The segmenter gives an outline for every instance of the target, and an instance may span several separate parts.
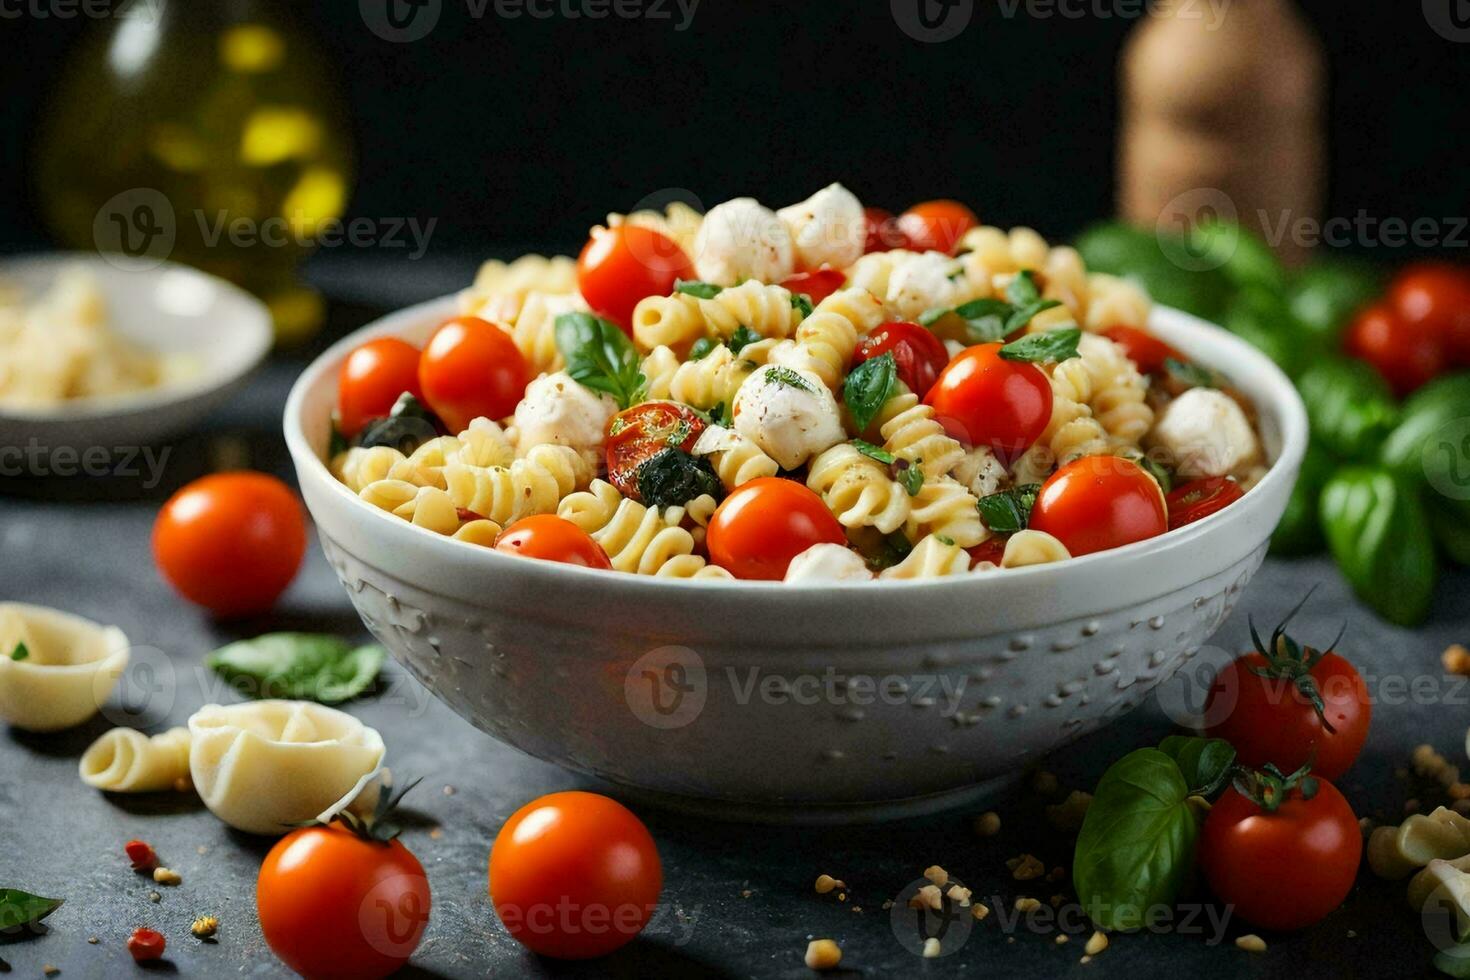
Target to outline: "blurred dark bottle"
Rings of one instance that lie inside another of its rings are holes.
[[[327,222],[335,223],[345,208],[352,177],[351,143],[341,102],[322,52],[287,3],[271,0],[140,0],[125,6],[127,13],[100,21],[71,54],[49,106],[37,146],[34,173],[44,213],[55,235],[67,246],[168,259],[205,269],[242,285],[267,301],[275,317],[278,339],[287,343],[308,337],[322,322],[322,299],[298,280],[297,269]]]
[[[1301,219],[1319,220],[1323,197],[1325,69],[1321,45],[1290,0],[1160,0],[1131,36],[1123,54],[1119,189],[1119,211],[1126,220],[1150,229],[1160,222],[1175,231],[1208,217],[1236,218],[1245,226],[1263,234],[1285,261],[1300,260],[1304,247],[1290,235],[1291,223]]]

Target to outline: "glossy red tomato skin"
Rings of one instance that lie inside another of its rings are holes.
[[[1389,289],[1389,301],[1400,318],[1439,338],[1454,363],[1460,366],[1470,366],[1470,269],[1446,263],[1422,263],[1406,267],[1396,278]]]
[[[146,928],[138,928],[131,934],[126,942],[126,948],[135,962],[142,963],[156,961],[163,957],[166,947],[166,940],[164,936],[155,930]]]
[[[366,342],[351,352],[343,363],[339,376],[338,399],[338,425],[341,432],[349,438],[356,435],[370,420],[387,416],[398,398],[406,391],[422,402],[422,392],[418,377],[419,349],[397,338],[385,337]]]
[[[864,250],[865,254],[875,252],[892,250],[906,247],[908,242],[903,232],[898,228],[896,220],[890,212],[882,208],[864,207],[864,215],[866,232]]]
[[[1045,374],[1032,363],[1010,361],[999,357],[1000,343],[973,346],[959,353],[942,371],[924,399],[949,434],[969,446],[989,446],[1006,462],[1016,459],[1036,441],[1050,421],[1053,403],[1052,387]]]
[[[839,270],[826,267],[818,270],[799,273],[783,281],[781,285],[793,294],[805,294],[813,304],[818,304],[842,287],[846,281],[846,275]]]
[[[642,500],[638,489],[638,468],[651,457],[666,448],[675,448],[690,452],[707,426],[707,422],[689,407],[673,401],[649,401],[632,407],[619,413],[609,420],[605,449],[609,481],[626,497]]]
[[[922,400],[949,362],[949,353],[943,342],[930,331],[917,324],[903,321],[890,321],[874,329],[858,346],[854,359],[858,363],[892,352],[900,380]]]
[[[1164,497],[1155,479],[1132,461],[1112,456],[1086,456],[1062,466],[1043,483],[1032,510],[1029,527],[1055,536],[1074,557],[1123,546],[1162,534],[1169,528]]]
[[[570,521],[552,514],[528,516],[509,525],[497,536],[494,547],[496,551],[521,557],[550,561],[610,571],[612,566],[606,551],[585,531]]]
[[[421,865],[400,841],[384,844],[362,840],[341,825],[298,829],[280,840],[267,855],[258,874],[256,898],[262,932],[270,948],[288,967],[309,980],[378,980],[391,974],[408,962],[421,939],[431,913],[430,885]]]
[[[1311,761],[1314,773],[1332,781],[1344,774],[1358,758],[1371,726],[1372,704],[1365,682],[1349,661],[1328,651],[1309,672],[1324,703],[1324,716],[1335,731],[1329,731],[1306,695],[1294,681],[1256,674],[1269,665],[1259,652],[1246,653],[1223,668],[1212,683],[1205,709],[1208,735],[1228,740],[1236,749],[1239,762],[1254,769],[1273,763],[1283,772],[1294,772]]]
[[[307,536],[305,514],[294,492],[285,483],[267,474],[246,471],[212,474],[186,485],[165,503],[154,524],[152,543],[156,564],[165,578],[189,600],[224,618],[267,611],[294,579],[305,552]]]
[[[1287,931],[1305,928],[1318,922],[1340,906],[1353,887],[1362,855],[1362,834],[1353,811],[1339,791],[1328,780],[1319,780],[1317,794],[1307,801],[1295,789],[1275,813],[1266,813],[1232,787],[1214,804],[1202,828],[1198,849],[1200,864],[1213,892],[1243,919],[1264,928]]]
[[[596,228],[578,258],[578,281],[580,293],[595,313],[617,324],[626,332],[630,332],[632,313],[638,302],[649,296],[665,296],[672,293],[677,280],[697,278],[693,264],[678,244],[656,230],[634,225],[623,224],[615,228]]]
[[[790,560],[817,543],[847,544],[847,539],[842,527],[817,494],[798,482],[777,477],[769,477],[750,481],[740,486],[720,504],[710,521],[706,540],[711,562],[724,568],[740,579],[777,580],[784,579]]]
[[[1221,510],[1243,497],[1244,492],[1236,481],[1222,476],[1192,481],[1175,488],[1166,497],[1169,531],[1201,520]]]
[[[983,562],[989,562],[996,565],[1000,564],[1004,556],[1005,547],[1010,535],[995,534],[980,544],[964,549],[970,557],[972,562],[977,565]]]
[[[1396,394],[1402,397],[1436,377],[1446,369],[1447,359],[1443,337],[1432,332],[1424,322],[1412,322],[1402,319],[1387,304],[1377,304],[1361,312],[1350,325],[1344,339],[1345,350],[1352,356],[1367,362],[1385,379]]]
[[[475,317],[459,317],[447,321],[431,337],[420,359],[419,374],[421,389],[430,408],[455,432],[461,432],[476,416],[497,420],[513,413],[531,379],[530,367],[511,336],[499,326]]]
[[[904,234],[908,248],[917,251],[934,251],[952,253],[965,233],[979,224],[979,220],[973,211],[963,204],[953,200],[941,199],[916,204],[897,218],[897,227]]]
[[[496,913],[514,938],[539,954],[564,959],[585,959],[605,955],[633,940],[655,912],[662,885],[662,867],[655,842],[642,822],[622,805],[599,794],[573,791],[548,794],[525,805],[504,824],[492,847],[489,864],[489,890]]]
[[[1104,330],[1103,334],[1123,348],[1124,353],[1131,359],[1143,374],[1160,374],[1164,372],[1167,361],[1171,359],[1185,361],[1184,356],[1171,346],[1142,329],[1120,325]]]

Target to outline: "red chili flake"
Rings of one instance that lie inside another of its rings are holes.
[[[131,840],[125,844],[125,851],[135,871],[151,871],[158,866],[158,858],[152,846],[146,842],[139,840]]]
[[[164,953],[166,945],[165,937],[160,933],[154,930],[146,928],[138,928],[131,935],[127,941],[126,946],[128,951],[135,961],[139,962],[152,961],[161,959]]]

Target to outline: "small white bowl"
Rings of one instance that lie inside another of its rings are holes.
[[[456,308],[452,298],[403,310],[360,330],[325,352],[298,380],[285,407],[285,433],[300,483],[327,556],[368,627],[414,675],[467,720],[527,753],[667,802],[729,818],[817,821],[869,818],[939,808],[1122,715],[1197,652],[1235,606],[1286,506],[1307,441],[1307,418],[1295,388],[1268,358],[1234,336],[1178,311],[1157,309],[1148,326],[1186,355],[1223,372],[1256,404],[1273,466],[1243,499],[1207,519],[1142,543],[1053,564],[934,580],[798,584],[736,581],[670,581],[517,558],[424,532],[363,502],[332,477],[324,463],[339,366],[351,348],[375,336],[394,335],[419,343]]]
[[[40,295],[53,284],[63,269],[80,265],[95,276],[106,303],[110,327],[142,349],[188,355],[196,360],[199,372],[187,381],[109,397],[71,400],[63,404],[32,409],[0,407],[0,444],[19,446],[117,447],[149,445],[186,429],[229,398],[266,356],[273,342],[272,319],[264,304],[243,290],[219,278],[188,267],[167,263],[139,270],[92,253],[57,253],[0,260],[0,280],[17,283],[30,295]]]

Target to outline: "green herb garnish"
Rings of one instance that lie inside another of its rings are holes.
[[[1178,382],[1188,387],[1218,388],[1220,384],[1218,376],[1213,372],[1202,366],[1175,358],[1168,358],[1165,362],[1165,368],[1167,373]]]
[[[607,393],[615,398],[620,408],[625,409],[638,401],[646,379],[639,369],[641,360],[629,337],[615,323],[588,313],[577,312],[558,315],[555,322],[556,344],[566,363],[567,374],[589,389]]]
[[[29,658],[30,652],[27,646],[24,642],[18,642],[16,646],[9,656],[12,661],[22,661]]]
[[[373,685],[385,660],[384,648],[376,645],[354,646],[341,638],[328,635],[297,633],[273,633],[230,644],[209,655],[205,665],[251,697],[317,701],[324,704],[337,704],[358,696]]]
[[[864,361],[849,373],[843,385],[843,398],[857,431],[865,431],[893,393],[898,380],[896,362],[892,352],[886,352],[878,357]]]
[[[814,305],[809,295],[802,293],[793,293],[791,296],[791,302],[793,309],[799,311],[802,319],[809,317],[814,310]]]
[[[1002,359],[1021,362],[1061,362],[1078,356],[1078,345],[1081,335],[1080,328],[1066,328],[1037,332],[1003,346],[998,353]]]
[[[712,299],[722,291],[723,287],[715,284],[697,280],[675,280],[674,292],[693,296],[700,299]]]
[[[1040,488],[1040,484],[1028,484],[980,497],[978,503],[980,514],[986,525],[992,532],[1005,534],[1015,533],[1027,528],[1030,514]]]
[[[814,387],[800,374],[793,369],[785,366],[773,366],[767,370],[766,377],[772,382],[780,386],[785,386],[808,392],[815,392]]]
[[[740,324],[725,343],[732,353],[738,355],[744,348],[750,344],[758,342],[764,338],[745,325]]]
[[[15,932],[36,925],[54,912],[64,904],[64,900],[40,897],[20,890],[4,888],[0,890],[0,934]]]

